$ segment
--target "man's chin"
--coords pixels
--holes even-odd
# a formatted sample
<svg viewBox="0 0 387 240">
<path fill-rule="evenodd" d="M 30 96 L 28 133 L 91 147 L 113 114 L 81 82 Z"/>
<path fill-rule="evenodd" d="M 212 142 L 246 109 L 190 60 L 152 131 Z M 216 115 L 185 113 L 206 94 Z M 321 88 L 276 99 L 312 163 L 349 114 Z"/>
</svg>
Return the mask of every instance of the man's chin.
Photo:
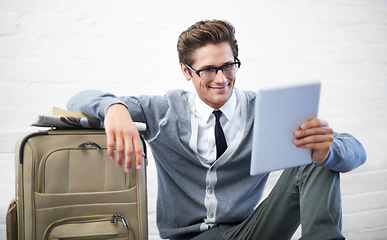
<svg viewBox="0 0 387 240">
<path fill-rule="evenodd" d="M 224 105 L 229 99 L 231 95 L 230 96 L 227 92 L 227 94 L 217 95 L 217 96 L 213 98 L 213 104 L 217 106 L 216 109 L 217 109 Z"/>
</svg>

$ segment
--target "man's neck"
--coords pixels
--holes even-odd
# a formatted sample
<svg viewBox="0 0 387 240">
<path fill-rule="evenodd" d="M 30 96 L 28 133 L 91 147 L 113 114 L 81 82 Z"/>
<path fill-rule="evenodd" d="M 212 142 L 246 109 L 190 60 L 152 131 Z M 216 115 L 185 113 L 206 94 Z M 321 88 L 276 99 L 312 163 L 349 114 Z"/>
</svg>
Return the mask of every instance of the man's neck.
<svg viewBox="0 0 387 240">
<path fill-rule="evenodd" d="M 198 96 L 196 93 L 195 100 L 195 108 L 197 115 L 203 119 L 203 120 L 207 121 L 214 110 L 215 109 L 211 107 L 202 101 Z M 231 96 L 225 104 L 220 108 L 219 108 L 224 114 L 229 121 L 233 116 L 234 115 L 237 102 L 237 99 L 235 95 L 235 91 L 234 91 Z"/>
</svg>

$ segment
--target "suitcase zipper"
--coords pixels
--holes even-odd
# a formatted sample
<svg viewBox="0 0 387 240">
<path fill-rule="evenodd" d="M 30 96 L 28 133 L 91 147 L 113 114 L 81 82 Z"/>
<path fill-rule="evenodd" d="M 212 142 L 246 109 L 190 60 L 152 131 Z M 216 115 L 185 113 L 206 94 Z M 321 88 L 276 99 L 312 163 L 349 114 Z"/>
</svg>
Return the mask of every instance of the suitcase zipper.
<svg viewBox="0 0 387 240">
<path fill-rule="evenodd" d="M 121 220 L 124 225 L 126 228 L 130 228 L 130 226 L 126 219 L 121 215 L 119 214 L 114 214 L 112 218 L 111 219 L 111 223 L 114 224 L 117 222 L 117 219 Z"/>
<path fill-rule="evenodd" d="M 134 240 L 134 233 L 126 219 L 122 215 L 118 214 L 110 215 L 107 214 L 105 215 L 82 216 L 76 217 L 72 217 L 61 219 L 58 220 L 49 225 L 44 233 L 43 238 L 43 240 L 48 240 L 51 232 L 55 227 L 62 225 L 75 223 L 90 222 L 96 222 L 100 221 L 100 222 L 104 221 L 109 222 L 112 224 L 117 224 L 117 219 L 121 221 L 124 226 L 127 230 L 130 236 L 130 239 Z M 118 232 L 117 234 L 109 234 L 97 236 L 86 236 L 58 238 L 61 239 L 70 239 L 74 240 L 79 239 L 102 239 L 115 238 L 119 237 L 119 236 Z"/>
</svg>

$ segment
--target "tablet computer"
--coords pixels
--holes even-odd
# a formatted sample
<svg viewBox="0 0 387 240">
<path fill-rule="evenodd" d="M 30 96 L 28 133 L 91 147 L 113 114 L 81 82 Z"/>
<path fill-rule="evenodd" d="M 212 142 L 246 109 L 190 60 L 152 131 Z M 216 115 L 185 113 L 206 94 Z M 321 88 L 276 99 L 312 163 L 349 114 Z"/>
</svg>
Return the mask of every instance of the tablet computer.
<svg viewBox="0 0 387 240">
<path fill-rule="evenodd" d="M 318 112 L 321 84 L 319 80 L 288 85 L 284 86 L 268 87 L 261 88 L 257 93 L 255 105 L 255 115 L 253 133 L 251 165 L 250 174 L 255 175 L 262 174 L 274 171 L 307 164 L 312 162 L 310 149 L 304 149 L 298 148 L 291 142 L 295 139 L 293 132 L 297 130 L 301 124 L 310 119 L 317 117 Z"/>
</svg>

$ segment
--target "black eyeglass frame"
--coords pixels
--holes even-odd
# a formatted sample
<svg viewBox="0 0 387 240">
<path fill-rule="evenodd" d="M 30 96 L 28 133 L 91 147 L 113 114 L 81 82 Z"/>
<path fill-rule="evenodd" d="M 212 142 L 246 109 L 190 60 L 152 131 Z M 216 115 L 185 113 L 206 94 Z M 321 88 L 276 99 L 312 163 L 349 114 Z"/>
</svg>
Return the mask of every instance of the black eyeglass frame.
<svg viewBox="0 0 387 240">
<path fill-rule="evenodd" d="M 187 64 L 185 64 L 185 66 L 196 74 L 203 80 L 207 81 L 211 80 L 215 77 L 219 70 L 221 70 L 223 74 L 225 74 L 224 73 L 223 69 L 231 65 L 237 64 L 237 68 L 236 69 L 239 69 L 241 65 L 241 63 L 239 59 L 237 58 L 235 58 L 235 62 L 226 64 L 219 67 L 212 67 L 199 70 L 196 70 L 192 68 L 192 67 Z M 205 70 L 210 70 L 208 69 L 212 69 L 216 70 L 215 73 L 214 77 L 210 79 L 204 79 L 200 76 L 200 72 L 204 71 Z M 232 74 L 236 73 L 237 70 L 236 71 Z M 230 76 L 228 75 L 227 75 L 225 76 Z"/>
</svg>

